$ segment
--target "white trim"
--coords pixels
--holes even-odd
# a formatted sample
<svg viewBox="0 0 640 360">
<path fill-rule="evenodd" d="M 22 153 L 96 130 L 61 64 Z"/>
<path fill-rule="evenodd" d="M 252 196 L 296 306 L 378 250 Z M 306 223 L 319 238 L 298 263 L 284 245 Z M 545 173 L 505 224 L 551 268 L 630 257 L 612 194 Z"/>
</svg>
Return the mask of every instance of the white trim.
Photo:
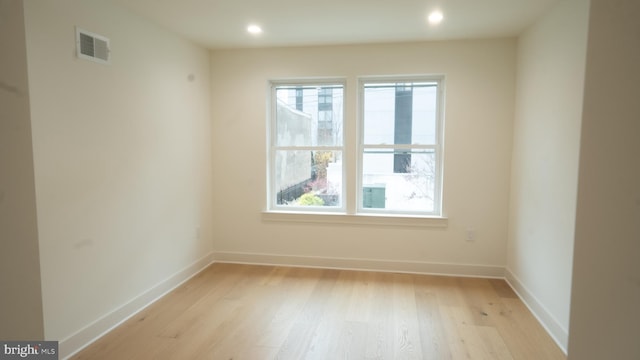
<svg viewBox="0 0 640 360">
<path fill-rule="evenodd" d="M 534 316 L 565 354 L 567 356 L 568 330 L 561 325 L 555 317 L 518 278 L 509 268 L 505 268 L 505 279 L 518 296 Z"/>
<path fill-rule="evenodd" d="M 97 340 L 136 314 L 144 309 L 199 273 L 207 267 L 213 262 L 214 254 L 210 253 L 188 266 L 172 275 L 113 311 L 101 317 L 74 334 L 59 342 L 59 355 L 61 359 L 67 359 Z"/>
<path fill-rule="evenodd" d="M 504 267 L 492 265 L 456 264 L 422 262 L 418 261 L 397 261 L 377 259 L 324 257 L 276 254 L 238 252 L 216 251 L 213 256 L 216 263 L 233 263 L 303 267 L 350 270 L 408 273 L 417 274 L 428 274 L 450 276 L 496 278 L 504 278 Z"/>
<path fill-rule="evenodd" d="M 369 213 L 365 214 L 355 214 L 318 212 L 314 213 L 310 212 L 303 213 L 299 212 L 269 211 L 262 212 L 262 221 L 279 222 L 315 223 L 334 224 L 355 225 L 378 226 L 425 227 L 444 228 L 448 227 L 448 218 L 444 217 L 414 216 L 406 215 L 373 214 Z"/>
<path fill-rule="evenodd" d="M 435 263 L 415 261 L 398 261 L 378 259 L 326 257 L 274 254 L 221 251 L 210 253 L 169 277 L 110 313 L 98 319 L 60 342 L 59 355 L 61 359 L 68 359 L 124 322 L 199 273 L 214 262 L 318 268 L 421 274 L 429 274 L 447 276 L 491 278 L 505 279 L 534 316 L 565 354 L 567 354 L 568 332 L 546 308 L 509 269 L 502 266 L 489 265 Z M 289 214 L 296 217 L 301 214 Z M 273 213 L 263 213 L 263 216 Z"/>
</svg>

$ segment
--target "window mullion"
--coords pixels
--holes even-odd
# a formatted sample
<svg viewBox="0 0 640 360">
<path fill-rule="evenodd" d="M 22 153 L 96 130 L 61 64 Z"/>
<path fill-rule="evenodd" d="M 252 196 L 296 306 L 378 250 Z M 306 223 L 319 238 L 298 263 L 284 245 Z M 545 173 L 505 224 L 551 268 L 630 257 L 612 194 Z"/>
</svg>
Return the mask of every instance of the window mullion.
<svg viewBox="0 0 640 360">
<path fill-rule="evenodd" d="M 276 151 L 331 151 L 343 151 L 345 147 L 339 146 L 276 146 L 272 148 Z"/>
<path fill-rule="evenodd" d="M 369 144 L 364 144 L 360 146 L 364 149 L 434 149 L 434 150 L 439 148 L 439 145 L 435 144 L 434 145 L 412 144 L 398 144 L 394 145 L 382 144 L 377 145 Z"/>
</svg>

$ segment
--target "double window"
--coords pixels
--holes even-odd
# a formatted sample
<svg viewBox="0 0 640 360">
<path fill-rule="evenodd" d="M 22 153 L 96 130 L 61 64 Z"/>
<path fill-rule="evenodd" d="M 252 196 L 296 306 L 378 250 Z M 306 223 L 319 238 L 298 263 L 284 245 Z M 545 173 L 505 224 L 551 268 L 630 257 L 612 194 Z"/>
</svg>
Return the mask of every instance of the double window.
<svg viewBox="0 0 640 360">
<path fill-rule="evenodd" d="M 425 215 L 441 216 L 442 166 L 442 86 L 442 77 L 382 78 L 361 78 L 358 84 L 359 97 L 350 102 L 346 101 L 345 83 L 341 81 L 314 81 L 272 82 L 271 87 L 271 107 L 269 143 L 268 209 L 301 212 L 331 212 Z M 358 103 L 356 134 L 345 133 L 345 124 L 356 119 L 344 119 L 345 106 Z M 351 189 L 345 184 L 356 184 Z M 347 149 L 356 153 L 348 154 Z"/>
</svg>

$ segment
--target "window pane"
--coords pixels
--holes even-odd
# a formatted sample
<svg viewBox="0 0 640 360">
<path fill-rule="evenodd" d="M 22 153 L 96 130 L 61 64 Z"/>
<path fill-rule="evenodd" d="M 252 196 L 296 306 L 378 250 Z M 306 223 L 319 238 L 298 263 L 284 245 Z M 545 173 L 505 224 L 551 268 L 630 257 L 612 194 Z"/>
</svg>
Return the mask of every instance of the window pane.
<svg viewBox="0 0 640 360">
<path fill-rule="evenodd" d="M 415 211 L 434 212 L 436 161 L 434 150 L 420 150 L 366 149 L 363 154 L 362 197 L 361 206 L 366 209 L 376 208 L 399 211 Z M 397 159 L 398 155 L 404 156 L 405 165 L 402 172 L 397 171 L 398 164 Z"/>
<path fill-rule="evenodd" d="M 342 146 L 343 140 L 343 85 L 306 85 L 304 86 L 276 86 L 276 146 Z"/>
<path fill-rule="evenodd" d="M 409 83 L 387 84 L 371 83 L 364 85 L 364 144 L 374 145 L 379 144 L 422 144 L 431 145 L 436 144 L 437 87 L 436 83 Z"/>
<path fill-rule="evenodd" d="M 340 207 L 342 196 L 342 152 L 338 151 L 278 150 L 275 156 L 275 181 L 276 205 L 305 206 L 327 206 Z"/>
</svg>

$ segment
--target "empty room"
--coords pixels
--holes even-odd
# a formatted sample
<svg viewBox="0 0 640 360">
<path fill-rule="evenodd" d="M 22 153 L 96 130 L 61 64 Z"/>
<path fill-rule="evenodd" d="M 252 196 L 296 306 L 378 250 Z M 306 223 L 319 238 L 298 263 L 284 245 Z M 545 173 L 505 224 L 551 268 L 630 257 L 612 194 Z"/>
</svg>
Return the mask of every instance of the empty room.
<svg viewBox="0 0 640 360">
<path fill-rule="evenodd" d="M 640 155 L 640 70 L 640 3 L 634 0 L 435 0 L 294 2 L 285 0 L 0 0 L 0 290 L 0 357 L 52 345 L 58 359 L 640 359 Z"/>
</svg>

